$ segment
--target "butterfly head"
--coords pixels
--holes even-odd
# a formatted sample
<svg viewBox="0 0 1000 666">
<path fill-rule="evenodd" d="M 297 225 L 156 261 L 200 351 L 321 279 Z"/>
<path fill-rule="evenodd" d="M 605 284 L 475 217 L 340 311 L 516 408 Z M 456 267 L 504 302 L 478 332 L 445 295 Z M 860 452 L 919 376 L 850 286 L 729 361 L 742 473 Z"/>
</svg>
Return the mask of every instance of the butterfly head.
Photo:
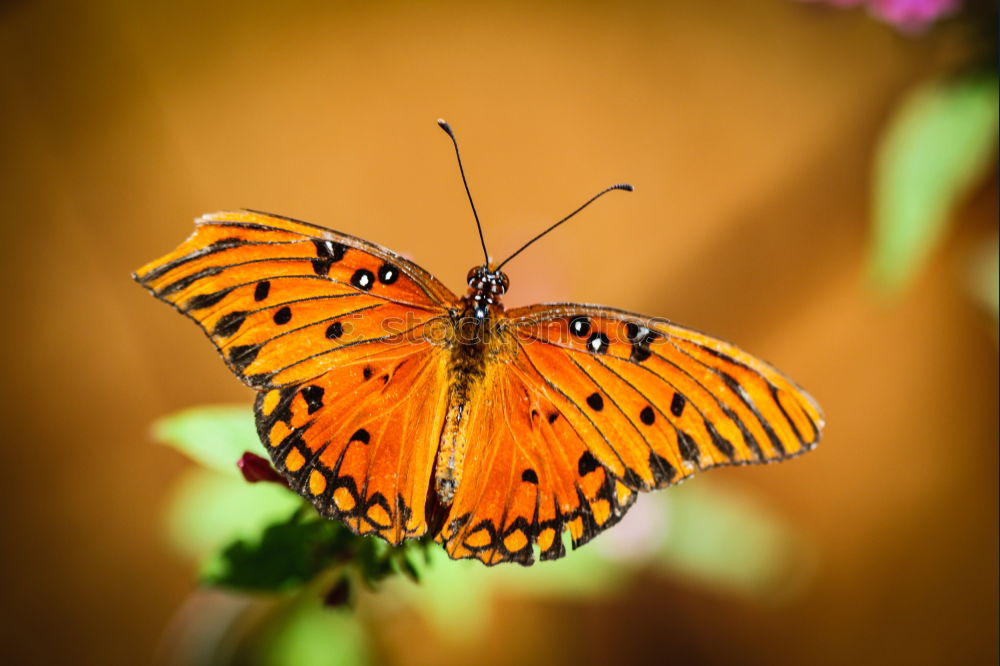
<svg viewBox="0 0 1000 666">
<path fill-rule="evenodd" d="M 473 307 L 474 316 L 480 319 L 488 318 L 490 306 L 500 306 L 501 297 L 505 294 L 509 286 L 509 279 L 506 274 L 487 265 L 482 265 L 471 268 L 467 276 L 467 282 L 470 289 L 466 299 Z"/>
</svg>

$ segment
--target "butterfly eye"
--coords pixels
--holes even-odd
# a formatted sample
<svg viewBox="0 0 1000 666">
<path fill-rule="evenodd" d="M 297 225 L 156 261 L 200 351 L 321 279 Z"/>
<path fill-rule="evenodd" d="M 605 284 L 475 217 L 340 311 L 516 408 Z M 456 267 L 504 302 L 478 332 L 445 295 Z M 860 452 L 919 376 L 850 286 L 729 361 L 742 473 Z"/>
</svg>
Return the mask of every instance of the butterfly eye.
<svg viewBox="0 0 1000 666">
<path fill-rule="evenodd" d="M 480 277 L 481 267 L 473 267 L 467 275 L 467 282 L 470 287 L 472 287 L 481 279 Z"/>
<path fill-rule="evenodd" d="M 497 287 L 498 294 L 505 294 L 509 287 L 509 280 L 505 273 L 498 273 L 498 279 L 496 283 Z"/>
</svg>

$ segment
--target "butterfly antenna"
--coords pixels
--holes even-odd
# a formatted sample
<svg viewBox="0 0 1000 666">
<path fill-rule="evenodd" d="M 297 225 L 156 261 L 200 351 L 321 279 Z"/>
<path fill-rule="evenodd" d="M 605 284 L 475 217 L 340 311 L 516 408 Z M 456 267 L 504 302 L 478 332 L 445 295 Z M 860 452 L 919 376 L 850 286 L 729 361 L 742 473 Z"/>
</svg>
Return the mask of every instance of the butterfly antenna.
<svg viewBox="0 0 1000 666">
<path fill-rule="evenodd" d="M 457 141 L 453 131 L 449 124 L 444 119 L 438 119 L 437 123 L 448 135 L 451 139 L 454 146 L 462 180 L 474 215 L 485 258 L 485 265 L 489 265 L 489 255 L 487 250 L 482 228 L 471 194 L 464 171 Z"/>
<path fill-rule="evenodd" d="M 507 263 L 537 241 L 567 221 L 602 196 L 613 190 L 634 191 L 633 185 L 628 184 L 615 184 L 601 191 L 575 210 L 546 229 L 527 242 L 519 249 L 498 265 L 495 270 L 498 271 Z"/>
</svg>

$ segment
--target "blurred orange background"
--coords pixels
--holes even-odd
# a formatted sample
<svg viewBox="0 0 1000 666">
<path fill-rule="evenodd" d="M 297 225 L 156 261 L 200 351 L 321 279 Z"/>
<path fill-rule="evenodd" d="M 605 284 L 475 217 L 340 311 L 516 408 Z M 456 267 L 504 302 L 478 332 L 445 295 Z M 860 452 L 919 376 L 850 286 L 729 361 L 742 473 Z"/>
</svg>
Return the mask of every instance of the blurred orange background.
<svg viewBox="0 0 1000 666">
<path fill-rule="evenodd" d="M 995 175 L 963 205 L 949 240 L 898 299 L 879 299 L 866 283 L 872 152 L 898 96 L 917 81 L 945 70 L 958 46 L 937 35 L 906 39 L 864 15 L 793 2 L 547 3 L 232 3 L 134 3 L 103 0 L 86 4 L 9 2 L 0 7 L 0 149 L 5 223 L 6 477 L 2 492 L 5 658 L 11 663 L 142 663 L 150 660 L 172 615 L 195 586 L 195 568 L 166 545 L 162 518 L 171 484 L 190 463 L 150 440 L 149 423 L 190 404 L 251 401 L 195 327 L 131 282 L 129 272 L 178 245 L 200 213 L 243 206 L 295 216 L 363 237 L 405 253 L 460 292 L 467 269 L 479 260 L 478 241 L 450 146 L 433 121 L 446 117 L 456 130 L 492 254 L 500 258 L 607 184 L 630 181 L 637 192 L 611 195 L 510 264 L 509 306 L 556 300 L 602 303 L 670 319 L 729 339 L 787 371 L 819 400 L 828 416 L 824 441 L 813 454 L 776 466 L 719 470 L 691 482 L 741 489 L 790 525 L 815 552 L 814 572 L 793 597 L 768 602 L 735 598 L 679 576 L 642 575 L 596 602 L 500 598 L 489 633 L 460 649 L 404 612 L 389 623 L 368 622 L 379 659 L 387 663 L 617 663 L 654 660 L 688 664 L 996 663 L 997 655 L 997 347 L 995 322 L 966 295 L 963 262 L 998 219 Z"/>
</svg>

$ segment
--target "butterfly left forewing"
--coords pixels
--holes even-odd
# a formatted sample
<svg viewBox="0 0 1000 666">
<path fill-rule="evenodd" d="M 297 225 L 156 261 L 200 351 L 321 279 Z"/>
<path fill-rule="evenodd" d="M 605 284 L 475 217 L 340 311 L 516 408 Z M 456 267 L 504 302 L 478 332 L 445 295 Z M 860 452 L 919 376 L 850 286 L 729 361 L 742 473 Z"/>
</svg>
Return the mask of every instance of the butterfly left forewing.
<svg viewBox="0 0 1000 666">
<path fill-rule="evenodd" d="M 138 269 L 134 278 L 154 294 L 194 320 L 208 335 L 236 375 L 256 389 L 303 381 L 366 353 L 362 345 L 417 328 L 444 314 L 456 298 L 443 285 L 416 265 L 379 246 L 348 235 L 290 219 L 248 211 L 209 214 L 197 220 L 195 233 L 173 252 Z"/>
</svg>

